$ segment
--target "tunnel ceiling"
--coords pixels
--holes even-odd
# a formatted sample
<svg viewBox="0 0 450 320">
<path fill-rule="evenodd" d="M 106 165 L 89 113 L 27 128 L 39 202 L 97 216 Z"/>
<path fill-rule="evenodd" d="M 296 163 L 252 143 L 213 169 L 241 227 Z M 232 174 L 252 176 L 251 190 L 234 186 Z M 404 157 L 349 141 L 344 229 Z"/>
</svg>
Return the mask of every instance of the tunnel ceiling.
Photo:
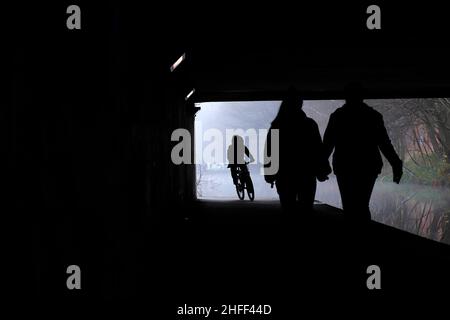
<svg viewBox="0 0 450 320">
<path fill-rule="evenodd" d="M 416 49 L 408 48 L 345 48 L 339 47 L 317 48 L 306 47 L 297 49 L 287 48 L 277 48 L 256 50 L 208 48 L 192 51 L 191 63 L 192 83 L 196 85 L 197 101 L 226 100 L 237 100 L 278 99 L 281 92 L 291 85 L 295 86 L 311 99 L 330 98 L 339 98 L 345 84 L 351 81 L 362 81 L 371 97 L 429 97 L 445 95 L 450 96 L 450 75 L 449 50 L 445 48 Z"/>
<path fill-rule="evenodd" d="M 361 80 L 373 97 L 450 96 L 450 49 L 448 43 L 448 16 L 445 10 L 437 12 L 420 4 L 398 5 L 383 5 L 383 29 L 376 32 L 368 31 L 365 26 L 366 6 L 362 4 L 337 2 L 324 5 L 320 2 L 298 2 L 287 4 L 240 3 L 194 4 L 190 2 L 179 6 L 168 3 L 166 8 L 136 9 L 135 5 L 122 5 L 125 38 L 132 48 L 128 50 L 133 54 L 132 65 L 144 74 L 152 73 L 142 67 L 150 61 L 158 61 L 166 70 L 184 51 L 187 57 L 185 66 L 179 69 L 187 73 L 186 90 L 196 89 L 196 101 L 275 99 L 280 98 L 280 92 L 292 84 L 304 91 L 306 96 L 312 98 L 340 97 L 343 86 L 349 81 Z"/>
</svg>

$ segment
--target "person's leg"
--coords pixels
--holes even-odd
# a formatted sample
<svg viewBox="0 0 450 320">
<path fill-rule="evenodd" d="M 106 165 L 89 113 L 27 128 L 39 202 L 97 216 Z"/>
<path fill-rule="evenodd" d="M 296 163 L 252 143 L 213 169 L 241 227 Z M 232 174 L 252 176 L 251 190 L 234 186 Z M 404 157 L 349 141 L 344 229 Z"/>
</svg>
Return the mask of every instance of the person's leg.
<svg viewBox="0 0 450 320">
<path fill-rule="evenodd" d="M 299 179 L 298 200 L 300 210 L 306 212 L 311 212 L 313 209 L 317 185 L 316 178 L 313 176 L 309 177 L 303 177 Z"/>
<path fill-rule="evenodd" d="M 357 187 L 355 187 L 355 183 L 353 178 L 348 175 L 341 175 L 336 176 L 339 189 L 341 197 L 342 206 L 345 215 L 349 218 L 355 218 L 355 215 L 357 215 L 357 210 L 354 208 L 357 207 L 358 198 L 358 194 Z"/>
<path fill-rule="evenodd" d="M 354 220 L 363 221 L 370 221 L 371 217 L 369 206 L 371 196 L 375 182 L 377 176 L 369 175 L 362 175 L 358 176 L 350 175 L 338 175 L 337 180 L 341 195 L 343 209 L 346 216 Z"/>
<path fill-rule="evenodd" d="M 277 192 L 279 196 L 282 209 L 286 212 L 291 211 L 295 209 L 296 199 L 296 193 L 294 189 L 289 186 L 286 182 L 278 181 L 276 183 Z"/>
<path fill-rule="evenodd" d="M 233 181 L 234 185 L 237 185 L 238 181 L 237 180 L 237 171 L 236 166 L 231 166 L 230 169 L 231 170 L 231 174 Z"/>
<path fill-rule="evenodd" d="M 375 175 L 368 175 L 364 177 L 363 176 L 360 191 L 360 197 L 361 201 L 359 206 L 358 206 L 362 216 L 363 216 L 364 220 L 370 221 L 371 219 L 370 205 L 370 201 L 373 190 L 376 180 L 377 176 Z"/>
</svg>

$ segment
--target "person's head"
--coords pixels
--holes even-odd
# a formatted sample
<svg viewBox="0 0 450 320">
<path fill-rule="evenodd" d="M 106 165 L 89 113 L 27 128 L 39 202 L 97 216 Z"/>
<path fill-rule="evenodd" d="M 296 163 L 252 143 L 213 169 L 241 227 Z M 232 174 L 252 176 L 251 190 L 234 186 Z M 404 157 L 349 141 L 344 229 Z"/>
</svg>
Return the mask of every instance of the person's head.
<svg viewBox="0 0 450 320">
<path fill-rule="evenodd" d="M 234 135 L 232 138 L 232 142 L 231 142 L 233 145 L 240 146 L 244 144 L 244 140 L 241 136 L 237 135 Z"/>
<path fill-rule="evenodd" d="M 363 87 L 361 83 L 359 82 L 350 82 L 345 86 L 344 91 L 345 98 L 346 102 L 350 104 L 359 103 L 363 102 Z"/>
<path fill-rule="evenodd" d="M 294 87 L 290 87 L 286 92 L 283 100 L 280 106 L 278 113 L 276 117 L 272 123 L 276 123 L 288 121 L 293 120 L 295 116 L 301 109 L 303 105 L 303 100 L 298 91 Z"/>
<path fill-rule="evenodd" d="M 298 92 L 295 87 L 291 86 L 292 87 L 289 87 L 287 91 L 284 100 L 283 98 L 283 103 L 292 108 L 302 108 L 303 104 L 303 100 Z"/>
</svg>

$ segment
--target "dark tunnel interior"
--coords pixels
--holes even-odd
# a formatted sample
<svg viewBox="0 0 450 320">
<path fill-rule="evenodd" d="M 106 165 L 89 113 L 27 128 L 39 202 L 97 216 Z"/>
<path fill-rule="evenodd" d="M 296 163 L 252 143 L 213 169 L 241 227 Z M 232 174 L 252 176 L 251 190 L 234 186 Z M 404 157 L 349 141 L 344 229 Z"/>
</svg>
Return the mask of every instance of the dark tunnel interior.
<svg viewBox="0 0 450 320">
<path fill-rule="evenodd" d="M 287 292 L 286 284 L 310 293 L 311 297 L 334 296 L 344 287 L 352 287 L 354 296 L 367 285 L 354 275 L 365 275 L 365 266 L 374 260 L 388 270 L 383 282 L 389 292 L 429 290 L 437 286 L 448 292 L 450 259 L 449 160 L 434 155 L 436 141 L 450 141 L 448 121 L 438 134 L 416 120 L 448 111 L 450 92 L 450 48 L 437 34 L 432 46 L 426 44 L 433 39 L 421 28 L 394 27 L 394 17 L 386 15 L 386 23 L 394 31 L 375 34 L 351 30 L 358 21 L 325 14 L 318 8 L 302 8 L 321 14 L 315 36 L 297 30 L 314 22 L 305 14 L 271 23 L 263 22 L 277 14 L 266 7 L 251 21 L 244 4 L 232 24 L 226 8 L 221 17 L 203 15 L 195 8 L 164 8 L 113 1 L 101 5 L 83 2 L 83 30 L 70 33 L 58 13 L 67 5 L 40 4 L 17 15 L 12 25 L 16 33 L 8 46 L 13 49 L 6 71 L 11 74 L 3 101 L 1 125 L 6 164 L 2 180 L 5 192 L 4 212 L 26 226 L 22 232 L 32 250 L 33 291 L 38 297 L 93 299 L 145 298 L 157 310 L 168 310 L 187 301 L 283 300 L 277 304 L 292 312 L 295 297 Z M 170 140 L 175 129 L 184 128 L 196 140 L 199 136 L 196 126 L 203 118 L 205 127 L 267 129 L 289 85 L 301 91 L 305 112 L 317 121 L 322 135 L 329 116 L 344 100 L 344 84 L 356 80 L 364 84 L 367 103 L 382 112 L 395 146 L 401 146 L 408 171 L 400 188 L 378 180 L 373 202 L 374 222 L 360 231 L 343 220 L 337 191 L 329 191 L 324 183 L 318 190 L 317 216 L 297 218 L 287 224 L 283 219 L 276 192 L 255 171 L 256 201 L 241 201 L 228 189 L 206 197 L 209 186 L 199 195 L 199 165 L 172 163 L 171 152 L 178 141 Z M 65 265 L 78 263 L 87 279 L 81 292 L 65 291 Z M 218 168 L 207 168 L 210 174 L 228 174 L 222 162 Z M 204 115 L 213 104 L 221 114 Z M 214 182 L 203 173 L 203 187 Z M 184 54 L 184 60 L 171 71 L 171 66 Z M 331 269 L 340 276 L 328 278 Z M 392 180 L 388 169 L 382 177 Z M 419 273 L 427 276 L 409 280 Z M 226 109 L 233 102 L 241 106 Z"/>
</svg>

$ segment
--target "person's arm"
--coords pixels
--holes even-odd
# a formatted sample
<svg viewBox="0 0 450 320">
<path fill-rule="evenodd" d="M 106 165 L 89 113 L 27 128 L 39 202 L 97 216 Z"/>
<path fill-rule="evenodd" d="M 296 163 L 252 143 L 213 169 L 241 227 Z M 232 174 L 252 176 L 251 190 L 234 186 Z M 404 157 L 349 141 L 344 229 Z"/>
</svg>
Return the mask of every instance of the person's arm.
<svg viewBox="0 0 450 320">
<path fill-rule="evenodd" d="M 264 161 L 263 165 L 264 169 L 264 175 L 265 181 L 273 186 L 274 183 L 277 177 L 273 174 L 269 174 L 269 171 L 271 167 L 271 158 L 272 154 L 271 145 L 271 134 L 272 126 L 268 131 L 268 133 L 266 139 L 264 150 Z"/>
<path fill-rule="evenodd" d="M 316 169 L 317 179 L 322 182 L 328 180 L 328 176 L 332 171 L 328 161 L 328 159 L 325 155 L 324 144 L 323 144 L 319 129 L 317 123 L 313 121 L 312 124 L 312 140 L 313 144 L 316 154 L 317 163 L 316 164 Z"/>
<path fill-rule="evenodd" d="M 334 114 L 331 114 L 329 120 L 327 127 L 324 134 L 323 144 L 323 148 L 324 156 L 327 161 L 331 155 L 334 149 L 335 145 L 335 123 Z"/>
<path fill-rule="evenodd" d="M 378 126 L 379 130 L 378 137 L 378 146 L 383 155 L 384 155 L 392 167 L 393 171 L 393 181 L 398 184 L 400 180 L 403 173 L 402 171 L 403 165 L 401 160 L 397 154 L 392 144 L 386 129 L 383 118 L 380 114 Z"/>
<path fill-rule="evenodd" d="M 255 161 L 255 160 L 253 156 L 250 152 L 248 148 L 245 145 L 245 155 L 249 158 L 249 162 L 251 163 Z"/>
</svg>

